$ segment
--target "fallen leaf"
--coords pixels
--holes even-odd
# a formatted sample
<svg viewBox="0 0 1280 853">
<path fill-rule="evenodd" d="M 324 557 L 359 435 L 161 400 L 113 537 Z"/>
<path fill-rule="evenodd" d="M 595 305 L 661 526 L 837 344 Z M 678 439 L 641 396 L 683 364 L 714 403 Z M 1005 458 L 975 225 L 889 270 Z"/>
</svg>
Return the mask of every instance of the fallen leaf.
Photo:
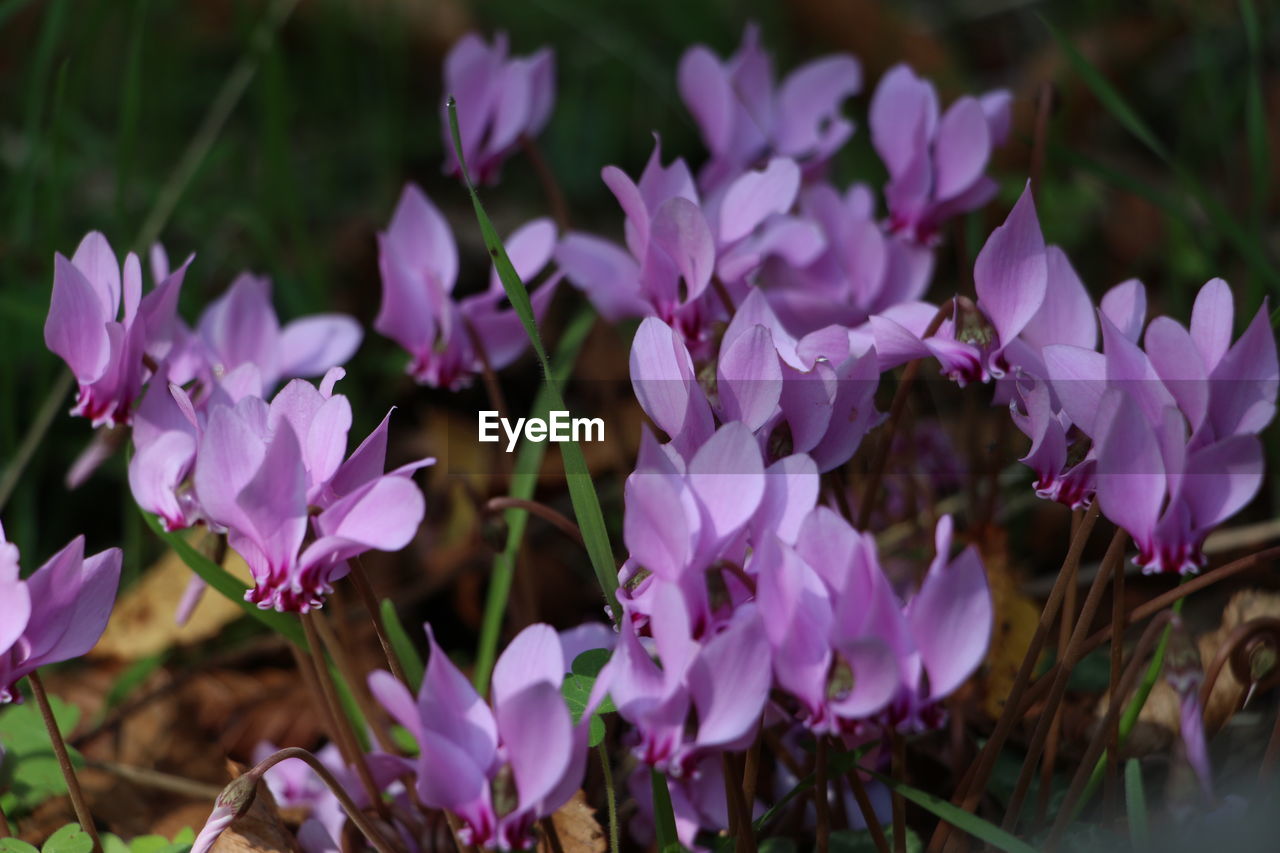
<svg viewBox="0 0 1280 853">
<path fill-rule="evenodd" d="M 175 614 L 193 576 L 192 572 L 175 552 L 170 551 L 145 572 L 141 580 L 131 586 L 119 599 L 104 634 L 91 654 L 96 657 L 113 657 L 128 661 L 135 661 L 164 651 L 174 646 L 198 643 L 216 636 L 225 626 L 243 615 L 241 606 L 208 589 L 187 623 L 179 627 L 175 619 Z M 233 551 L 229 551 L 223 565 L 230 573 L 246 583 L 250 582 L 250 573 L 243 559 Z M 187 536 L 197 548 L 206 551 L 209 533 L 202 531 Z"/>
<path fill-rule="evenodd" d="M 588 804 L 584 791 L 579 790 L 569 801 L 553 814 L 552 821 L 564 853 L 604 853 L 608 845 L 605 831 L 596 818 L 596 811 Z M 539 845 L 540 853 L 550 853 L 550 845 L 544 838 Z"/>
</svg>

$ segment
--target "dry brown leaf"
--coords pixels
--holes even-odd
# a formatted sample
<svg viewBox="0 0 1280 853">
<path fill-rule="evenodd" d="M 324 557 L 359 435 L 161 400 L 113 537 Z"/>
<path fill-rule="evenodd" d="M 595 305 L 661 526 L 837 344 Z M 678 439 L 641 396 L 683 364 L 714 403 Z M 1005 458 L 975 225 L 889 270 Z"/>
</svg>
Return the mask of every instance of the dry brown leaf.
<svg viewBox="0 0 1280 853">
<path fill-rule="evenodd" d="M 584 791 L 580 790 L 551 817 L 564 853 L 604 853 L 608 846 L 605 832 L 596 817 L 596 811 L 588 804 Z M 544 839 L 539 845 L 540 853 L 550 853 L 550 844 Z"/>
<path fill-rule="evenodd" d="M 1138 723 L 1126 744 L 1126 752 L 1136 756 L 1165 750 L 1180 731 L 1180 712 L 1178 695 L 1163 677 L 1154 686 L 1138 717 Z M 1280 617 L 1280 594 L 1254 589 L 1236 592 L 1225 606 L 1220 627 L 1198 637 L 1197 642 L 1202 668 L 1207 671 L 1219 649 L 1231 631 L 1241 624 L 1262 617 Z M 1205 721 L 1207 732 L 1218 731 L 1239 707 L 1244 698 L 1246 686 L 1237 681 L 1229 665 L 1223 667 L 1214 685 L 1205 708 Z M 1103 695 L 1094 713 L 1099 718 L 1105 714 L 1109 703 L 1109 696 Z"/>
<path fill-rule="evenodd" d="M 264 782 L 259 781 L 254 801 L 247 813 L 230 824 L 219 837 L 212 848 L 212 853 L 257 853 L 261 851 L 295 851 L 299 849 L 295 836 L 286 828 L 274 798 Z M 240 776 L 244 769 L 229 760 L 228 764 L 234 778 Z"/>
<path fill-rule="evenodd" d="M 151 656 L 174 646 L 197 643 L 214 637 L 229 623 L 243 615 L 240 605 L 208 590 L 187 623 L 180 627 L 175 620 L 175 613 L 193 575 L 176 552 L 170 551 L 148 570 L 139 582 L 131 586 L 121 597 L 113 611 L 107 628 L 92 654 L 132 661 Z M 223 565 L 231 574 L 247 583 L 251 580 L 248 567 L 237 554 L 229 551 Z M 191 536 L 193 546 L 203 549 L 207 532 Z"/>
</svg>

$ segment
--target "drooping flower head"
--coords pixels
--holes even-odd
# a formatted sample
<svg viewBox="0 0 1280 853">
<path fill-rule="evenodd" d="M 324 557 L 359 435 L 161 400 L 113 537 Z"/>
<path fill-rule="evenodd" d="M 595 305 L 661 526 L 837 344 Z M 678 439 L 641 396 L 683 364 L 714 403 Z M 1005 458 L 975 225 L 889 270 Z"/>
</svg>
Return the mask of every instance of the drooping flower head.
<svg viewBox="0 0 1280 853">
<path fill-rule="evenodd" d="M 444 94 L 455 98 L 463 156 L 474 179 L 479 182 L 489 182 L 496 178 L 503 161 L 519 144 L 521 137 L 535 137 L 547 123 L 554 103 L 555 71 L 554 55 L 549 48 L 543 48 L 528 56 L 509 57 L 507 35 L 500 32 L 489 45 L 478 35 L 471 33 L 459 40 L 446 57 L 444 68 Z M 446 173 L 457 173 L 459 169 L 446 108 L 442 106 L 442 124 Z"/>
<path fill-rule="evenodd" d="M 425 806 L 452 810 L 463 821 L 462 841 L 484 848 L 509 850 L 529 847 L 535 822 L 554 813 L 582 785 L 587 749 L 586 723 L 575 726 L 559 689 L 567 669 L 557 632 L 546 624 L 535 624 L 519 633 L 499 658 L 494 669 L 491 689 L 492 705 L 485 702 L 437 644 L 430 626 L 426 627 L 430 649 L 426 673 L 416 700 L 402 683 L 383 670 L 370 675 L 369 689 L 394 719 L 416 737 L 420 751 L 416 764 L 418 796 Z"/>
<path fill-rule="evenodd" d="M 346 561 L 368 550 L 398 551 L 410 542 L 426 511 L 422 494 L 410 475 L 431 460 L 422 460 L 384 474 L 387 419 L 344 461 L 351 411 L 346 397 L 331 393 L 338 369 L 317 388 L 302 380 L 293 380 L 268 404 L 254 395 L 211 410 L 200 437 L 193 473 L 194 495 L 203 517 L 215 528 L 225 530 L 229 545 L 246 559 L 256 584 L 245 596 L 263 608 L 304 612 L 320 605 L 332 582 L 346 574 Z M 309 530 L 314 537 L 303 547 Z"/>
<path fill-rule="evenodd" d="M 455 390 L 469 385 L 485 366 L 497 370 L 511 364 L 528 345 L 518 315 L 510 308 L 500 279 L 493 270 L 486 291 L 459 299 L 452 296 L 458 275 L 458 253 L 453 234 L 442 213 L 415 184 L 408 184 L 402 193 L 387 231 L 379 234 L 379 262 L 382 278 L 382 305 L 373 327 L 402 346 L 412 357 L 406 371 L 423 384 Z M 503 242 L 518 275 L 529 284 L 549 265 L 557 237 L 551 220 L 539 219 L 524 225 Z M 534 290 L 531 297 L 536 317 L 540 318 L 550 303 L 560 276 L 556 273 Z"/>
<path fill-rule="evenodd" d="M 0 704 L 17 700 L 17 681 L 40 667 L 76 658 L 88 652 L 97 642 L 106 626 L 118 588 L 122 555 L 117 547 L 85 558 L 84 537 L 77 537 L 24 580 L 19 579 L 18 549 L 6 540 L 0 526 Z"/>
<path fill-rule="evenodd" d="M 891 177 L 885 189 L 892 229 L 925 244 L 933 239 L 945 218 L 981 207 L 996 194 L 996 183 L 984 173 L 993 149 L 1005 142 L 1009 132 L 1011 95 L 1002 89 L 980 97 L 964 96 L 939 115 L 938 97 L 931 83 L 919 77 L 906 65 L 895 66 L 883 76 L 872 99 L 869 117 L 872 141 Z"/>
<path fill-rule="evenodd" d="M 129 253 L 122 268 L 104 235 L 93 231 L 84 237 L 71 259 L 56 253 L 52 299 L 44 330 L 45 344 L 69 365 L 80 388 L 72 414 L 89 418 L 94 426 L 130 423 L 134 404 L 156 360 L 165 355 L 174 333 L 178 293 L 185 274 L 186 264 L 157 283 L 153 290 L 143 297 L 141 263 L 135 254 Z"/>
<path fill-rule="evenodd" d="M 681 97 L 695 119 L 711 158 L 700 175 L 700 184 L 709 191 L 774 154 L 797 159 L 816 173 L 851 136 L 855 125 L 840 113 L 842 102 L 862 89 L 861 67 L 853 56 L 842 54 L 821 57 L 794 70 L 779 83 L 775 81 L 771 59 L 761 46 L 759 26 L 748 24 L 738 50 L 727 60 L 720 59 L 707 46 L 697 45 L 684 52 L 678 70 L 678 84 Z"/>
</svg>

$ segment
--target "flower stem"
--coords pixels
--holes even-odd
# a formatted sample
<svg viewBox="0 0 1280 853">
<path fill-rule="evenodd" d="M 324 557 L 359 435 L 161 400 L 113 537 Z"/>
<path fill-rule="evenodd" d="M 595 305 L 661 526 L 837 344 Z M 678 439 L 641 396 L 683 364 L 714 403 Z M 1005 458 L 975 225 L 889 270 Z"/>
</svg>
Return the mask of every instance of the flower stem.
<svg viewBox="0 0 1280 853">
<path fill-rule="evenodd" d="M 576 523 L 563 514 L 548 506 L 537 501 L 507 496 L 498 496 L 488 500 L 485 506 L 487 512 L 495 513 L 513 509 L 523 510 L 550 523 L 579 545 L 585 544 L 580 530 Z"/>
<path fill-rule="evenodd" d="M 1082 553 L 1100 513 L 1100 508 L 1095 500 L 1073 534 L 1062 568 L 1041 614 L 1040 620 L 1024 655 L 1003 709 L 990 738 L 979 754 L 970 771 L 957 788 L 951 802 L 969 812 L 975 809 L 994 767 L 998 756 L 1021 715 L 1021 704 L 1048 635 L 1065 597 L 1069 585 L 1074 582 Z M 941 820 L 930 841 L 928 851 L 941 851 L 951 832 L 951 824 Z"/>
<path fill-rule="evenodd" d="M 906 853 L 906 835 L 905 800 L 902 796 L 899 788 L 895 787 L 892 797 L 892 833 L 894 853 Z M 898 731 L 890 731 L 890 737 L 892 748 L 892 773 L 895 781 L 902 784 L 905 780 L 906 768 L 905 738 Z"/>
<path fill-rule="evenodd" d="M 336 779 L 327 767 L 308 751 L 300 748 L 290 747 L 279 751 L 266 758 L 246 773 L 258 779 L 269 769 L 282 761 L 293 758 L 304 761 L 316 774 L 335 796 L 352 821 L 371 844 L 380 853 L 396 853 L 363 812 L 358 808 L 348 792 Z"/>
<path fill-rule="evenodd" d="M 721 754 L 726 796 L 730 818 L 731 834 L 735 836 L 735 853 L 755 853 L 756 846 L 749 807 L 745 799 L 741 785 L 741 775 L 735 758 L 729 751 Z"/>
<path fill-rule="evenodd" d="M 856 801 L 878 853 L 890 853 L 890 847 L 882 826 L 867 793 L 858 768 L 856 765 L 848 772 L 847 776 Z"/>
<path fill-rule="evenodd" d="M 570 226 L 569 208 L 564 194 L 541 150 L 533 139 L 525 134 L 521 134 L 518 142 L 533 168 L 545 195 L 558 229 L 563 234 L 569 230 Z"/>
<path fill-rule="evenodd" d="M 1100 568 L 1089 590 L 1060 667 L 1053 683 L 1044 709 L 1035 729 L 1014 791 L 1010 799 L 1002 824 L 1003 829 L 1010 830 L 1016 822 L 1045 742 L 1052 719 L 1064 696 L 1070 674 L 1081 657 L 1084 638 L 1097 613 L 1112 572 L 1123 571 L 1124 550 L 1129 536 L 1122 528 L 1118 528 L 1113 536 Z"/>
<path fill-rule="evenodd" d="M 2 805 L 0 805 L 0 839 L 11 837 L 12 833 Z"/>
<path fill-rule="evenodd" d="M 346 764 L 354 769 L 374 809 L 385 819 L 389 817 L 385 804 L 378 790 L 350 723 L 338 699 L 336 688 L 329 674 L 328 666 L 314 622 L 315 614 L 302 614 L 302 622 L 307 641 L 311 663 L 323 702 L 328 711 L 331 738 L 337 744 Z"/>
<path fill-rule="evenodd" d="M 61 733 L 49 702 L 44 686 L 38 673 L 33 671 L 27 677 L 48 733 L 57 760 L 68 789 L 75 813 L 82 828 L 92 839 L 95 853 L 101 853 L 103 846 L 85 799 Z"/>
<path fill-rule="evenodd" d="M 374 591 L 366 573 L 358 557 L 349 562 L 350 571 L 349 575 L 360 599 L 368 614 L 392 674 L 412 691 L 414 687 L 409 682 L 397 656 L 394 652 L 389 637 L 381 619 L 379 606 Z"/>
<path fill-rule="evenodd" d="M 816 853 L 828 853 L 830 836 L 830 822 L 828 792 L 827 761 L 827 746 L 825 738 L 819 737 L 816 744 L 814 778 L 814 798 L 816 817 Z"/>
<path fill-rule="evenodd" d="M 617 802 L 611 766 L 608 753 L 603 742 L 596 746 L 601 763 L 607 805 L 610 843 L 610 853 L 620 853 L 620 843 L 617 810 Z"/>
<path fill-rule="evenodd" d="M 547 839 L 552 853 L 565 853 L 562 843 L 552 817 L 548 816 L 540 819 L 539 824 L 543 833 Z"/>
<path fill-rule="evenodd" d="M 382 710 L 372 700 L 365 686 L 359 678 L 346 652 L 334 631 L 318 610 L 308 616 L 314 619 L 314 624 L 325 647 L 342 677 L 348 684 L 351 696 L 367 722 L 380 748 L 387 752 L 395 752 L 395 746 L 386 725 Z"/>
</svg>

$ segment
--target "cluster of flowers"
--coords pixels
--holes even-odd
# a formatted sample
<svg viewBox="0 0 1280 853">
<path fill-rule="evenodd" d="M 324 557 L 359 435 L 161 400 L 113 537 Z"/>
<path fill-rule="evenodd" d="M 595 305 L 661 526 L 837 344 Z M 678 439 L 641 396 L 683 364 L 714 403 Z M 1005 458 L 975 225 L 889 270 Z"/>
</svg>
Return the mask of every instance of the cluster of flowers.
<svg viewBox="0 0 1280 853">
<path fill-rule="evenodd" d="M 1041 496 L 1079 507 L 1093 501 L 1136 540 L 1139 563 L 1152 570 L 1195 571 L 1206 534 L 1250 500 L 1263 474 L 1258 432 L 1273 418 L 1279 373 L 1265 308 L 1233 345 L 1231 289 L 1215 279 L 1198 296 L 1189 330 L 1166 317 L 1145 325 L 1145 292 L 1136 281 L 1116 286 L 1096 308 L 1062 250 L 1044 244 L 1029 187 L 975 259 L 976 302 L 958 295 L 942 307 L 923 301 L 946 220 L 986 204 L 997 190 L 985 167 L 1011 129 L 1008 93 L 959 98 L 943 111 L 933 87 L 902 65 L 884 74 L 870 102 L 870 139 L 888 169 L 882 212 L 869 185 L 833 186 L 826 167 L 855 130 L 841 106 L 862 88 L 860 65 L 849 55 L 817 59 L 778 81 L 753 27 L 729 60 L 696 46 L 681 59 L 677 83 L 710 155 L 696 174 L 681 158 L 664 164 L 659 143 L 638 180 L 611 166 L 602 175 L 624 212 L 624 244 L 536 220 L 515 231 L 505 245 L 541 316 L 562 281 L 583 292 L 606 320 L 641 319 L 629 358 L 633 390 L 652 423 L 625 487 L 625 546 L 612 657 L 597 678 L 586 715 L 609 695 L 626 723 L 637 763 L 668 774 L 682 842 L 729 823 L 719 754 L 748 746 L 762 724 L 859 745 L 941 724 L 942 705 L 984 658 L 994 618 L 983 565 L 974 548 L 956 549 L 951 518 L 938 520 L 932 563 L 897 582 L 881 566 L 875 541 L 821 498 L 820 476 L 846 464 L 881 417 L 874 404 L 880 374 L 912 359 L 934 359 L 956 383 L 989 382 L 1033 444 L 1026 458 Z M 301 611 L 315 607 L 357 553 L 403 548 L 423 518 L 423 497 L 409 477 L 425 460 L 385 473 L 386 420 L 348 457 L 351 406 L 333 389 L 360 336 L 350 319 L 316 316 L 279 328 L 263 280 L 245 276 L 189 330 L 175 315 L 184 266 L 172 274 L 157 252 L 154 290 L 142 299 L 140 263 L 130 254 L 121 272 L 104 238 L 90 234 L 70 262 L 59 255 L 46 339 L 80 380 L 77 414 L 134 428 L 130 480 L 137 500 L 173 530 L 201 523 L 223 533 L 252 569 L 259 606 Z M 586 736 L 560 698 L 568 644 L 545 625 L 520 633 L 497 663 L 488 704 L 430 639 L 430 664 L 418 699 L 387 673 L 374 674 L 370 690 L 420 745 L 417 762 L 394 761 L 385 781 L 394 797 L 410 777 L 419 803 L 456 813 L 467 843 L 504 849 L 526 847 L 536 820 L 552 813 L 582 784 Z M 527 342 L 495 274 L 484 292 L 455 298 L 459 251 L 445 217 L 416 186 L 408 185 L 379 244 L 384 299 L 374 327 L 410 353 L 408 372 L 423 384 L 455 390 L 516 360 Z M 552 112 L 554 64 L 549 52 L 511 59 L 505 42 L 466 38 L 445 60 L 446 87 L 456 96 L 463 155 L 482 180 L 496 179 L 505 158 L 538 133 Z M 334 849 L 335 827 L 304 836 L 309 849 Z M 308 799 L 321 825 L 337 808 Z M 282 378 L 323 376 L 318 386 L 296 378 L 266 401 Z M 272 770 L 283 786 L 292 769 Z"/>
<path fill-rule="evenodd" d="M 75 413 L 91 418 L 96 426 L 131 427 L 133 454 L 129 464 L 129 482 L 136 501 L 172 531 L 202 524 L 223 535 L 250 567 L 255 584 L 247 597 L 265 608 L 300 611 L 319 605 L 330 584 L 346 572 L 346 561 L 369 549 L 398 550 L 407 544 L 423 518 L 425 500 L 410 476 L 427 459 L 384 474 L 388 423 L 386 419 L 347 457 L 346 450 L 352 415 L 349 401 L 333 389 L 361 338 L 360 328 L 349 316 L 315 315 L 281 326 L 271 305 L 269 281 L 245 273 L 237 278 L 225 295 L 206 308 L 193 330 L 177 316 L 178 292 L 191 259 L 171 273 L 162 249 L 152 250 L 153 289 L 143 298 L 141 263 L 131 252 L 121 266 L 104 235 L 95 232 L 86 236 L 70 260 L 57 254 L 51 306 L 45 328 L 46 345 L 66 361 L 80 385 Z M 323 375 L 318 386 L 297 377 L 268 399 L 283 378 Z"/>
</svg>

